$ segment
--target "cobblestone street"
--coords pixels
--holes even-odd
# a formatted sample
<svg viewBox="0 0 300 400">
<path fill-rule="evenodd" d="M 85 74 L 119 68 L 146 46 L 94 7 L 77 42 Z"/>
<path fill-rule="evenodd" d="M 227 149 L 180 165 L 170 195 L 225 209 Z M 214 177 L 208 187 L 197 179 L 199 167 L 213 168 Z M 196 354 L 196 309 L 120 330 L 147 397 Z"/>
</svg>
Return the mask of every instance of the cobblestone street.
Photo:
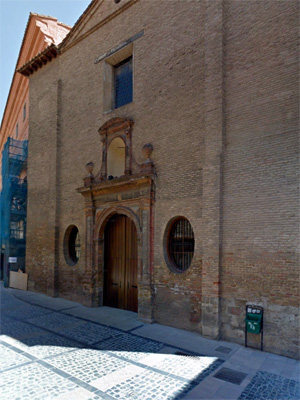
<svg viewBox="0 0 300 400">
<path fill-rule="evenodd" d="M 236 344 L 207 340 L 196 334 L 156 324 L 150 325 L 141 323 L 134 313 L 105 307 L 94 309 L 87 308 L 70 301 L 12 289 L 4 289 L 1 281 L 0 392 L 0 398 L 9 400 L 18 399 L 38 400 L 45 399 L 146 399 L 251 399 L 255 400 L 282 399 L 299 399 L 299 361 L 243 347 Z"/>
</svg>

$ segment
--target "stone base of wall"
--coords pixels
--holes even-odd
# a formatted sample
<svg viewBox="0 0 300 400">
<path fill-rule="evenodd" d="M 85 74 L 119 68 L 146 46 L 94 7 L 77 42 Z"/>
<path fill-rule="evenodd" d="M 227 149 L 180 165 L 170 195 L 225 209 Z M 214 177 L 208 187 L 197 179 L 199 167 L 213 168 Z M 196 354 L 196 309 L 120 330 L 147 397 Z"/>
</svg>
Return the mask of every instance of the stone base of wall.
<svg viewBox="0 0 300 400">
<path fill-rule="evenodd" d="M 184 329 L 201 333 L 200 326 L 201 314 L 195 311 L 192 305 L 191 296 L 190 294 L 182 290 L 178 290 L 178 288 L 170 287 L 164 287 L 162 288 L 156 288 L 154 312 L 154 316 L 155 322 L 175 327 L 180 329 Z"/>
<path fill-rule="evenodd" d="M 203 296 L 202 299 L 202 335 L 211 339 L 219 340 L 220 336 L 220 317 L 219 312 L 220 314 L 219 308 L 220 300 L 219 298 Z"/>
<path fill-rule="evenodd" d="M 26 271 L 28 274 L 28 291 L 30 291 L 38 293 L 47 294 L 46 281 L 45 277 L 43 275 L 45 274 L 40 274 L 35 270 L 27 267 Z"/>
<path fill-rule="evenodd" d="M 234 299 L 221 299 L 221 338 L 244 345 L 245 339 L 245 310 L 246 304 L 254 304 L 264 307 L 263 346 L 263 350 L 284 356 L 299 359 L 300 355 L 299 349 L 300 347 L 300 324 L 299 309 L 296 307 L 275 305 L 269 303 L 265 300 L 261 301 Z M 248 347 L 254 348 L 260 350 L 260 335 L 248 334 Z"/>
</svg>

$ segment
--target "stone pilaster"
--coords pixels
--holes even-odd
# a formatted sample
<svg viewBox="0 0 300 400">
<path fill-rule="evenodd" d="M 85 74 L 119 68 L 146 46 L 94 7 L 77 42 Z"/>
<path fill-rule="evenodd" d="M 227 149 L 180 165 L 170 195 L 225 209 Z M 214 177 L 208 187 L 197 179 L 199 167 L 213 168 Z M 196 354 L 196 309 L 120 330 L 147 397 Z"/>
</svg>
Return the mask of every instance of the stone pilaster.
<svg viewBox="0 0 300 400">
<path fill-rule="evenodd" d="M 220 334 L 220 271 L 222 228 L 222 160 L 224 128 L 223 71 L 223 0 L 206 0 L 205 29 L 205 157 L 203 171 L 203 249 L 202 304 L 202 334 L 212 338 L 218 338 Z"/>
<path fill-rule="evenodd" d="M 51 129 L 52 134 L 52 138 L 49 142 L 49 146 L 51 146 L 51 162 L 49 165 L 49 190 L 48 203 L 49 211 L 48 222 L 49 240 L 47 278 L 47 286 L 46 288 L 48 296 L 57 297 L 58 295 L 58 279 L 59 235 L 59 216 L 60 198 L 59 181 L 60 161 L 59 146 L 61 131 L 62 105 L 62 84 L 61 80 L 58 80 L 55 90 L 56 90 L 56 96 L 54 97 L 56 100 L 56 121 L 55 119 L 56 126 Z"/>
<path fill-rule="evenodd" d="M 153 295 L 152 274 L 153 276 L 152 267 L 151 247 L 153 246 L 151 238 L 153 228 L 151 207 L 154 207 L 149 203 L 149 207 L 145 207 L 142 211 L 142 242 L 140 247 L 141 255 L 141 259 L 142 267 L 141 276 L 139 280 L 138 299 L 138 316 L 140 320 L 144 322 L 151 323 L 154 321 L 153 314 Z"/>
<path fill-rule="evenodd" d="M 96 297 L 94 291 L 96 284 L 96 275 L 94 259 L 94 228 L 95 210 L 93 198 L 91 191 L 85 199 L 85 207 L 86 237 L 86 241 L 85 245 L 86 249 L 85 270 L 83 281 L 83 287 L 84 299 L 83 304 L 87 306 L 97 306 L 99 305 Z"/>
</svg>

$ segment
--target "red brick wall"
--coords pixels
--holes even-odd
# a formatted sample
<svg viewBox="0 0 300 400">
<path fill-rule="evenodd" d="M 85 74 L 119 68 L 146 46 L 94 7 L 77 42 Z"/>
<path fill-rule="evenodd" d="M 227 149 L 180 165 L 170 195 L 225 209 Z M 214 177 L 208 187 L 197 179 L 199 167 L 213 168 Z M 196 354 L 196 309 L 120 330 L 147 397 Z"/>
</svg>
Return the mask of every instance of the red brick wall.
<svg viewBox="0 0 300 400">
<path fill-rule="evenodd" d="M 224 307 L 222 317 L 224 338 L 243 338 L 243 312 L 240 317 L 238 325 L 232 330 L 233 312 L 230 307 L 237 305 L 242 312 L 246 302 L 263 305 L 265 309 L 265 348 L 285 352 L 289 355 L 297 352 L 297 341 L 291 340 L 290 335 L 297 339 L 297 318 L 299 302 L 299 255 L 296 250 L 299 232 L 297 176 L 299 172 L 298 136 L 299 122 L 299 84 L 297 44 L 298 18 L 298 3 L 294 1 L 288 2 L 259 1 L 247 2 L 227 1 L 225 8 L 225 89 L 226 93 L 223 222 L 222 295 Z M 288 322 L 290 333 L 287 339 L 285 331 Z"/>
</svg>

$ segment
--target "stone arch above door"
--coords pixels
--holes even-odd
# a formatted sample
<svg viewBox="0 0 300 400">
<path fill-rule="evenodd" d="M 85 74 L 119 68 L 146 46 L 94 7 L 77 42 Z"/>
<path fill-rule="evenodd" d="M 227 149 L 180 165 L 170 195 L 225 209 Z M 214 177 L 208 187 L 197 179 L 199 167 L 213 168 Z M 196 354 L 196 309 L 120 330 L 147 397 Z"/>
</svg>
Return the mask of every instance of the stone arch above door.
<svg viewBox="0 0 300 400">
<path fill-rule="evenodd" d="M 109 207 L 103 210 L 99 210 L 96 212 L 96 216 L 94 234 L 94 240 L 96 241 L 100 239 L 101 241 L 104 237 L 104 232 L 106 224 L 113 214 L 123 214 L 130 218 L 134 223 L 136 227 L 138 241 L 142 240 L 141 239 L 141 225 L 139 217 L 129 207 L 117 206 Z"/>
</svg>

